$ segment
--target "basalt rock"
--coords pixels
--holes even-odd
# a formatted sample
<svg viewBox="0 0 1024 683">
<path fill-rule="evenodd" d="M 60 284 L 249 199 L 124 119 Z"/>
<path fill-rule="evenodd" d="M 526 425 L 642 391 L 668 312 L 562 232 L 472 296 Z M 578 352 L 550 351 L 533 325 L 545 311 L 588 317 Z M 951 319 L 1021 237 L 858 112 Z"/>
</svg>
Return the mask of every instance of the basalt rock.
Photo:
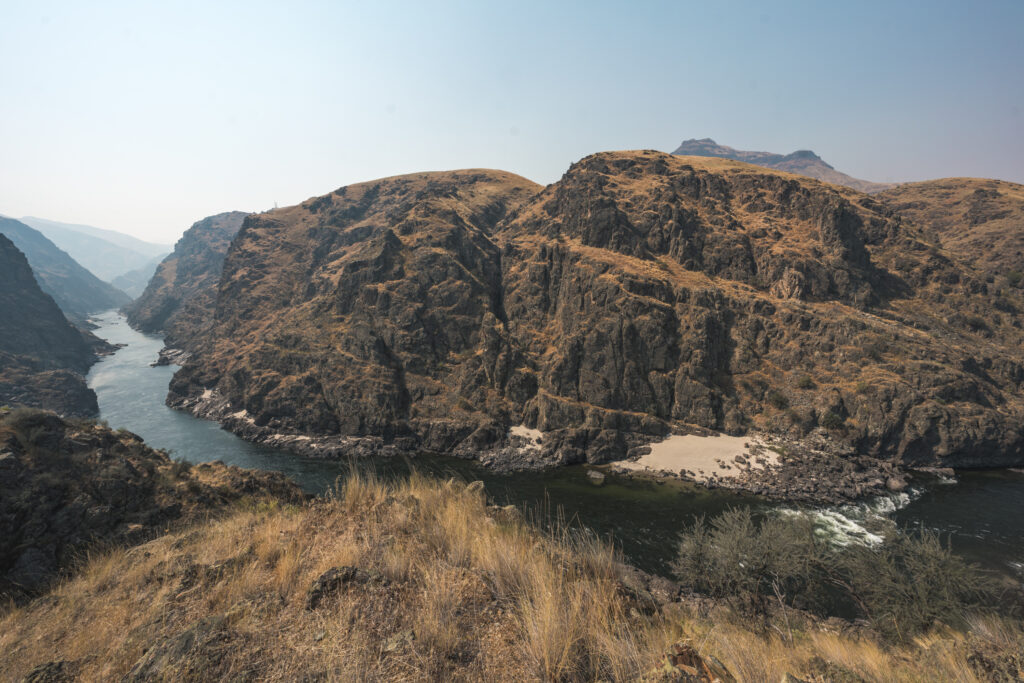
<svg viewBox="0 0 1024 683">
<path fill-rule="evenodd" d="M 304 499 L 300 489 L 280 474 L 248 471 L 218 463 L 191 466 L 172 462 L 165 453 L 148 448 L 137 436 L 84 421 L 68 422 L 53 413 L 24 409 L 0 411 L 0 596 L 19 598 L 38 592 L 71 567 L 94 545 L 135 544 L 165 531 L 169 525 L 206 516 L 242 498 L 266 498 L 295 503 Z"/>
<path fill-rule="evenodd" d="M 595 154 L 573 165 L 560 181 L 543 189 L 509 173 L 476 170 L 403 176 L 350 186 L 296 206 L 247 217 L 229 250 L 211 313 L 189 344 L 190 356 L 171 384 L 169 403 L 218 420 L 246 438 L 292 444 L 300 452 L 327 456 L 426 450 L 476 458 L 498 467 L 610 462 L 676 431 L 714 430 L 737 434 L 754 430 L 795 439 L 822 432 L 844 449 L 912 466 L 1004 466 L 1024 463 L 1024 336 L 1018 319 L 994 310 L 989 285 L 981 274 L 941 251 L 925 231 L 868 195 L 793 175 L 726 160 L 683 158 L 652 151 Z M 539 429 L 541 439 L 517 437 L 519 428 Z M 1021 296 L 1008 291 L 1006 305 L 1021 308 Z"/>
</svg>

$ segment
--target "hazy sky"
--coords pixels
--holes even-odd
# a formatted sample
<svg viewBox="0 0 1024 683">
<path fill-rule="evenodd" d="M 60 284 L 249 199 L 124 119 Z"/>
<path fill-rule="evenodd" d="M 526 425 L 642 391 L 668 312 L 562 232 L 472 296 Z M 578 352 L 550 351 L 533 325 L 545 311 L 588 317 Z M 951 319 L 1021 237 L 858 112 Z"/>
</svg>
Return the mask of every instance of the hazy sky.
<svg viewBox="0 0 1024 683">
<path fill-rule="evenodd" d="M 0 2 L 0 212 L 95 225 L 169 243 L 196 219 L 225 210 L 259 210 L 298 202 L 349 183 L 406 172 L 471 167 L 503 168 L 543 183 L 555 181 L 573 161 L 595 151 L 632 148 L 674 149 L 684 138 L 705 137 L 739 148 L 787 152 L 810 147 L 843 173 L 878 181 L 972 175 L 1024 182 L 1024 1 L 908 2 L 501 2 L 179 2 L 60 2 Z"/>
</svg>

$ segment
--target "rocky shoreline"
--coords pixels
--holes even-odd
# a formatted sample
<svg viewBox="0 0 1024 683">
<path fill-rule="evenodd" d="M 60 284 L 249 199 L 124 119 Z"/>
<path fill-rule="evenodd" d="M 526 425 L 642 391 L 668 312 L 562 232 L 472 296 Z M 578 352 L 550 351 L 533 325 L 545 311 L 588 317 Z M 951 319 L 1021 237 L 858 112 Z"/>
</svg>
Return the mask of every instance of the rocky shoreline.
<svg viewBox="0 0 1024 683">
<path fill-rule="evenodd" d="M 754 445 L 752 457 L 763 461 L 763 451 L 773 450 L 773 464 L 758 468 L 748 461 L 721 464 L 730 474 L 713 473 L 706 478 L 684 471 L 626 469 L 621 462 L 591 463 L 591 467 L 620 476 L 690 481 L 712 489 L 727 489 L 791 502 L 824 505 L 837 505 L 905 490 L 915 474 L 894 462 L 856 454 L 850 446 L 830 439 L 820 431 L 801 439 L 761 433 L 749 435 L 752 441 L 763 439 L 766 445 Z M 243 410 L 236 410 L 213 389 L 198 397 L 168 396 L 168 405 L 200 418 L 218 422 L 222 428 L 252 443 L 287 450 L 303 457 L 337 460 L 348 458 L 391 457 L 415 457 L 422 454 L 445 455 L 474 460 L 498 473 L 545 469 L 582 463 L 551 456 L 550 447 L 541 445 L 546 436 L 535 430 L 513 430 L 502 440 L 484 449 L 472 451 L 464 447 L 443 454 L 426 449 L 413 437 L 399 437 L 388 441 L 378 436 L 322 436 L 282 433 L 260 425 Z M 651 446 L 638 445 L 628 450 L 628 459 L 636 460 L 648 452 Z M 952 470 L 943 468 L 930 474 L 952 476 Z M 924 472 L 936 468 L 914 470 Z"/>
</svg>

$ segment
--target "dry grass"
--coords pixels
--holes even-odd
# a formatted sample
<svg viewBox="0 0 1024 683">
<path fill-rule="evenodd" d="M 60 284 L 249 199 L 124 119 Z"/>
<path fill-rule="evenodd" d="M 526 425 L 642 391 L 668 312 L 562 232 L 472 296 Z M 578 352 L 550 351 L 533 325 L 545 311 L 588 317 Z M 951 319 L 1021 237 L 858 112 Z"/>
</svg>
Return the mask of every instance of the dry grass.
<svg viewBox="0 0 1024 683">
<path fill-rule="evenodd" d="M 996 621 L 979 622 L 971 636 L 944 631 L 919 641 L 913 651 L 886 651 L 872 641 L 815 630 L 797 631 L 792 638 L 760 634 L 726 616 L 704 617 L 679 604 L 662 610 L 645 609 L 625 587 L 628 580 L 613 550 L 591 538 L 566 530 L 546 536 L 520 521 L 498 520 L 479 490 L 454 481 L 442 482 L 418 476 L 390 485 L 363 474 L 349 478 L 336 495 L 301 507 L 268 505 L 249 507 L 128 550 L 117 550 L 93 558 L 80 575 L 27 606 L 9 609 L 0 620 L 0 679 L 15 680 L 44 661 L 65 660 L 81 681 L 120 680 L 142 659 L 150 667 L 136 672 L 157 680 L 257 679 L 262 680 L 651 680 L 670 644 L 682 640 L 721 660 L 741 681 L 778 681 L 786 672 L 808 677 L 849 670 L 870 681 L 978 680 L 966 658 L 970 643 L 980 640 L 992 653 L 1014 652 L 1022 643 L 1020 626 Z M 339 566 L 360 567 L 364 578 L 341 586 L 315 609 L 307 609 L 308 589 L 325 570 Z"/>
</svg>

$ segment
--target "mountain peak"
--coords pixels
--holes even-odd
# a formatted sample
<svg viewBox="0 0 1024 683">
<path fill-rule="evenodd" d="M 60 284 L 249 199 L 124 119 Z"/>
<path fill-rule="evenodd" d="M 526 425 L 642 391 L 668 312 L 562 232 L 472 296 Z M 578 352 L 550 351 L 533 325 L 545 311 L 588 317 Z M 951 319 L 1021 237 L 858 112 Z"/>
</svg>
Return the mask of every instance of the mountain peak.
<svg viewBox="0 0 1024 683">
<path fill-rule="evenodd" d="M 717 157 L 730 159 L 807 176 L 829 183 L 846 186 L 862 192 L 872 193 L 891 188 L 893 184 L 876 183 L 851 177 L 836 170 L 813 151 L 805 149 L 795 151 L 786 155 L 769 152 L 740 150 L 724 145 L 720 145 L 710 138 L 686 140 L 672 153 L 676 155 Z"/>
</svg>

